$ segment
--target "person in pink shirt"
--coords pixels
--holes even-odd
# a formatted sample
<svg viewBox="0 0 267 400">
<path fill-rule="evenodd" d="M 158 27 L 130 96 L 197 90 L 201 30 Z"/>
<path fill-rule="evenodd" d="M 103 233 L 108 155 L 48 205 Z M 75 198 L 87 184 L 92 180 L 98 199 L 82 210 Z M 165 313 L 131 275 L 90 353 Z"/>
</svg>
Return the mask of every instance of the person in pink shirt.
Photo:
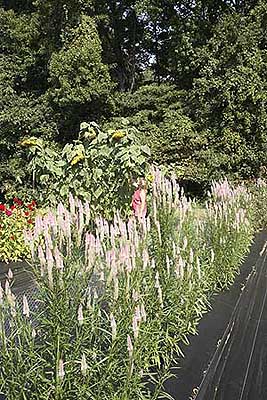
<svg viewBox="0 0 267 400">
<path fill-rule="evenodd" d="M 134 216 L 138 219 L 139 223 L 140 221 L 141 223 L 146 216 L 147 210 L 147 204 L 146 197 L 147 191 L 146 182 L 144 178 L 140 178 L 137 182 L 134 182 L 135 189 L 136 188 L 132 198 L 132 208 Z"/>
</svg>

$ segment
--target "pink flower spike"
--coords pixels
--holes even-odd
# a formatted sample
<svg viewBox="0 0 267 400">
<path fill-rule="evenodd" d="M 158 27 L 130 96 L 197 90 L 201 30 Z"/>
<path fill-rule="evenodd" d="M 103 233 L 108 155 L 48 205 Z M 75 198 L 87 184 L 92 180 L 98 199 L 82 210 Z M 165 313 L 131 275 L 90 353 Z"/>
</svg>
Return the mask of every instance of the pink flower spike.
<svg viewBox="0 0 267 400">
<path fill-rule="evenodd" d="M 62 359 L 59 360 L 58 371 L 58 378 L 62 380 L 64 379 L 65 374 L 64 367 L 64 363 Z"/>
<path fill-rule="evenodd" d="M 110 314 L 110 318 L 112 331 L 112 340 L 114 341 L 116 337 L 117 333 L 117 325 L 113 314 Z"/>
<path fill-rule="evenodd" d="M 42 248 L 40 244 L 38 247 L 38 256 L 41 266 L 45 266 L 46 262 L 45 256 Z"/>
<path fill-rule="evenodd" d="M 26 295 L 23 295 L 23 315 L 24 315 L 28 318 L 29 318 L 30 312 L 30 311 Z"/>
<path fill-rule="evenodd" d="M 139 330 L 138 321 L 135 315 L 133 317 L 132 325 L 134 337 L 134 339 L 137 339 L 138 338 Z"/>
<path fill-rule="evenodd" d="M 130 358 L 132 358 L 133 354 L 133 346 L 132 341 L 130 335 L 127 335 L 127 347 Z"/>
<path fill-rule="evenodd" d="M 79 325 L 83 325 L 84 320 L 83 313 L 83 308 L 81 304 L 80 305 L 78 311 L 78 319 Z"/>
<path fill-rule="evenodd" d="M 13 278 L 13 273 L 11 269 L 9 267 L 8 274 L 8 279 L 11 281 Z"/>
<path fill-rule="evenodd" d="M 82 355 L 81 366 L 81 372 L 83 376 L 85 376 L 87 372 L 88 366 L 86 359 L 86 358 L 85 354 Z"/>
<path fill-rule="evenodd" d="M 144 322 L 146 322 L 147 318 L 146 312 L 145 309 L 144 304 L 141 304 L 141 316 Z"/>
<path fill-rule="evenodd" d="M 3 292 L 4 294 L 2 287 L 0 283 L 0 305 L 4 304 L 3 303 Z"/>
</svg>

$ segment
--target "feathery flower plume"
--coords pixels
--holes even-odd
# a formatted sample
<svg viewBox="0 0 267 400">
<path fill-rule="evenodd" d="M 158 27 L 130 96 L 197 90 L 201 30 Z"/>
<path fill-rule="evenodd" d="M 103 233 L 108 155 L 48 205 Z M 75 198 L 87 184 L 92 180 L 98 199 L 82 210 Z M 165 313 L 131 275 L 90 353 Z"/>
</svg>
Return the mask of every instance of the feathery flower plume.
<svg viewBox="0 0 267 400">
<path fill-rule="evenodd" d="M 62 359 L 59 360 L 58 369 L 58 378 L 61 380 L 63 380 L 65 375 L 64 367 L 64 363 Z"/>
<path fill-rule="evenodd" d="M 178 261 L 175 272 L 177 277 L 178 278 L 179 278 L 183 279 L 184 275 L 184 271 L 185 263 L 181 256 L 180 255 Z"/>
<path fill-rule="evenodd" d="M 9 281 L 7 279 L 5 282 L 5 292 L 6 296 L 11 292 L 10 287 Z"/>
<path fill-rule="evenodd" d="M 155 288 L 159 289 L 158 288 L 160 287 L 159 278 L 159 273 L 157 270 L 155 277 Z"/>
<path fill-rule="evenodd" d="M 3 290 L 1 284 L 0 285 L 0 305 L 4 304 L 3 303 Z"/>
<path fill-rule="evenodd" d="M 172 254 L 174 260 L 176 257 L 176 244 L 174 240 L 172 243 L 172 250 L 173 248 Z"/>
<path fill-rule="evenodd" d="M 143 263 L 143 269 L 144 271 L 147 267 L 149 260 L 149 255 L 147 249 L 145 248 L 142 253 Z"/>
<path fill-rule="evenodd" d="M 66 210 L 65 215 L 65 219 L 63 223 L 65 236 L 68 238 L 69 242 L 70 245 L 71 239 L 71 217 L 70 213 Z"/>
<path fill-rule="evenodd" d="M 155 220 L 155 224 L 157 228 L 159 241 L 160 245 L 162 244 L 161 231 L 161 229 L 160 224 L 158 220 Z"/>
<path fill-rule="evenodd" d="M 85 354 L 83 353 L 81 361 L 81 372 L 83 376 L 85 376 L 87 372 L 88 368 L 88 364 L 87 363 Z"/>
<path fill-rule="evenodd" d="M 29 318 L 30 312 L 30 311 L 26 295 L 23 295 L 23 315 L 24 315 L 28 318 Z"/>
<path fill-rule="evenodd" d="M 88 227 L 88 225 L 90 221 L 91 215 L 90 206 L 88 202 L 89 201 L 86 201 L 84 206 L 85 218 L 85 223 Z"/>
<path fill-rule="evenodd" d="M 147 216 L 146 221 L 147 229 L 146 227 L 148 233 L 149 232 L 151 231 L 151 221 L 150 216 Z"/>
<path fill-rule="evenodd" d="M 8 274 L 7 275 L 9 280 L 11 281 L 13 278 L 13 273 L 11 269 L 9 267 Z"/>
<path fill-rule="evenodd" d="M 153 200 L 153 213 L 154 221 L 156 224 L 157 218 L 157 205 L 155 197 Z"/>
<path fill-rule="evenodd" d="M 119 294 L 119 283 L 118 278 L 116 275 L 113 279 L 114 283 L 114 299 L 115 301 L 118 300 Z"/>
<path fill-rule="evenodd" d="M 141 319 L 142 318 L 145 323 L 147 319 L 147 317 L 145 309 L 144 305 L 142 302 L 140 311 L 141 315 Z"/>
<path fill-rule="evenodd" d="M 167 275 L 170 276 L 170 260 L 168 255 L 166 255 L 166 263 L 167 271 Z"/>
<path fill-rule="evenodd" d="M 200 260 L 198 256 L 197 257 L 197 262 L 196 260 L 197 267 L 198 277 L 200 281 L 201 278 L 201 271 Z"/>
<path fill-rule="evenodd" d="M 46 247 L 46 251 L 47 269 L 48 277 L 49 287 L 52 288 L 53 288 L 53 269 L 54 259 L 51 251 L 49 247 Z"/>
<path fill-rule="evenodd" d="M 133 288 L 132 298 L 134 302 L 138 302 L 138 301 L 140 297 L 139 293 L 134 289 Z"/>
<path fill-rule="evenodd" d="M 142 321 L 141 312 L 140 306 L 138 304 L 135 308 L 135 316 L 138 323 Z"/>
<path fill-rule="evenodd" d="M 212 248 L 211 251 L 211 263 L 213 263 L 215 259 L 215 254 Z"/>
<path fill-rule="evenodd" d="M 51 236 L 48 230 L 49 229 L 45 229 L 44 231 L 44 235 L 46 247 L 50 249 L 51 251 L 53 248 L 53 244 Z"/>
<path fill-rule="evenodd" d="M 117 333 L 117 325 L 113 314 L 110 314 L 110 318 L 112 331 L 112 340 L 114 341 L 116 337 Z"/>
<path fill-rule="evenodd" d="M 192 248 L 190 248 L 189 260 L 190 264 L 193 264 L 194 258 L 194 253 Z"/>
<path fill-rule="evenodd" d="M 79 325 L 83 325 L 84 319 L 83 312 L 83 308 L 82 304 L 80 304 L 78 310 L 78 319 Z"/>
<path fill-rule="evenodd" d="M 45 266 L 46 262 L 45 256 L 43 250 L 43 249 L 40 244 L 38 247 L 38 258 L 40 262 L 41 266 Z"/>
<path fill-rule="evenodd" d="M 161 307 L 162 309 L 163 307 L 163 301 L 162 290 L 159 284 L 158 290 L 158 294 L 159 300 Z"/>
<path fill-rule="evenodd" d="M 35 219 L 34 232 L 34 237 L 35 239 L 39 237 L 39 236 L 42 232 L 43 228 L 43 221 L 41 216 L 37 215 Z"/>
<path fill-rule="evenodd" d="M 70 192 L 69 199 L 70 211 L 72 215 L 75 215 L 76 213 L 75 201 L 72 194 Z"/>
<path fill-rule="evenodd" d="M 11 314 L 14 318 L 16 315 L 16 297 L 11 291 L 8 281 L 6 281 L 5 286 L 5 292 L 7 301 L 11 308 Z"/>
<path fill-rule="evenodd" d="M 130 335 L 127 335 L 127 347 L 130 359 L 131 357 L 132 359 L 133 353 L 133 346 L 132 341 Z"/>
<path fill-rule="evenodd" d="M 63 258 L 57 246 L 56 246 L 54 250 L 54 255 L 56 263 L 56 267 L 61 271 L 64 269 Z"/>
<path fill-rule="evenodd" d="M 185 250 L 187 248 L 188 242 L 187 238 L 185 235 L 183 242 L 183 250 Z"/>
<path fill-rule="evenodd" d="M 136 315 L 133 316 L 132 325 L 134 337 L 134 339 L 137 339 L 138 337 L 139 332 L 139 328 L 138 321 Z"/>
</svg>

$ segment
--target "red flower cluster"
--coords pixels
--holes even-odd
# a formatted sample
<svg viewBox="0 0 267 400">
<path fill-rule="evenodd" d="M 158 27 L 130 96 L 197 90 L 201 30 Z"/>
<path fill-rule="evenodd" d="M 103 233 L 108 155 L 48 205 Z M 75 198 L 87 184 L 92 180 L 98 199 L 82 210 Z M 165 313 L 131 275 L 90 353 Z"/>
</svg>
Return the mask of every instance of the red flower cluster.
<svg viewBox="0 0 267 400">
<path fill-rule="evenodd" d="M 12 215 L 12 214 L 15 209 L 24 207 L 28 209 L 24 211 L 25 218 L 26 217 L 30 217 L 30 213 L 35 210 L 36 204 L 35 200 L 32 200 L 32 202 L 28 204 L 24 204 L 23 201 L 16 197 L 13 199 L 13 203 L 10 207 L 10 209 L 7 208 L 5 204 L 0 203 L 0 212 L 1 212 L 5 213 L 8 217 Z M 33 224 L 33 220 L 31 219 L 30 218 L 27 222 L 30 224 Z"/>
<path fill-rule="evenodd" d="M 22 206 L 23 204 L 22 200 L 18 199 L 20 198 L 15 197 L 13 200 L 14 204 L 17 204 L 18 206 Z"/>
<path fill-rule="evenodd" d="M 33 211 L 36 206 L 36 202 L 33 200 L 31 203 L 26 206 L 30 211 Z"/>
</svg>

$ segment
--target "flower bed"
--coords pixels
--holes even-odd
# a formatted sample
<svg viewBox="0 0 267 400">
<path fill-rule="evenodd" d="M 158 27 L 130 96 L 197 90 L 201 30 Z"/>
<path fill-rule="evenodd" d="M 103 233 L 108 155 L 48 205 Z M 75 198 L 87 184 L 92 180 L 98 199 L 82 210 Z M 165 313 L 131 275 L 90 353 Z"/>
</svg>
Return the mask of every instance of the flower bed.
<svg viewBox="0 0 267 400">
<path fill-rule="evenodd" d="M 25 243 L 24 236 L 24 229 L 33 229 L 36 212 L 36 203 L 34 200 L 28 204 L 24 204 L 19 198 L 14 198 L 12 204 L 10 205 L 0 203 L 0 260 L 6 262 L 22 260 L 30 257 L 30 253 L 29 246 Z"/>
<path fill-rule="evenodd" d="M 37 216 L 34 232 L 28 231 L 29 244 L 34 254 L 34 273 L 39 290 L 37 297 L 40 308 L 31 312 L 25 295 L 23 301 L 23 309 L 20 313 L 8 280 L 4 290 L 0 291 L 1 356 L 0 387 L 8 398 L 75 400 L 80 399 L 110 400 L 155 399 L 159 397 L 164 379 L 174 358 L 180 355 L 180 343 L 187 340 L 187 334 L 196 332 L 197 323 L 208 307 L 210 294 L 232 281 L 251 242 L 253 233 L 250 196 L 243 187 L 235 189 L 225 182 L 213 187 L 211 198 L 200 217 L 196 219 L 197 204 L 187 199 L 181 192 L 175 181 L 166 180 L 159 171 L 155 171 L 152 200 L 151 215 L 141 227 L 134 220 L 124 221 L 117 214 L 111 225 L 100 217 L 95 220 L 96 231 L 94 235 L 87 230 L 91 222 L 89 205 L 71 198 L 68 210 L 60 203 L 55 213 L 51 212 L 43 217 Z M 3 321 L 11 320 L 11 333 L 6 335 Z M 155 386 L 152 394 L 147 383 L 152 381 Z"/>
</svg>

